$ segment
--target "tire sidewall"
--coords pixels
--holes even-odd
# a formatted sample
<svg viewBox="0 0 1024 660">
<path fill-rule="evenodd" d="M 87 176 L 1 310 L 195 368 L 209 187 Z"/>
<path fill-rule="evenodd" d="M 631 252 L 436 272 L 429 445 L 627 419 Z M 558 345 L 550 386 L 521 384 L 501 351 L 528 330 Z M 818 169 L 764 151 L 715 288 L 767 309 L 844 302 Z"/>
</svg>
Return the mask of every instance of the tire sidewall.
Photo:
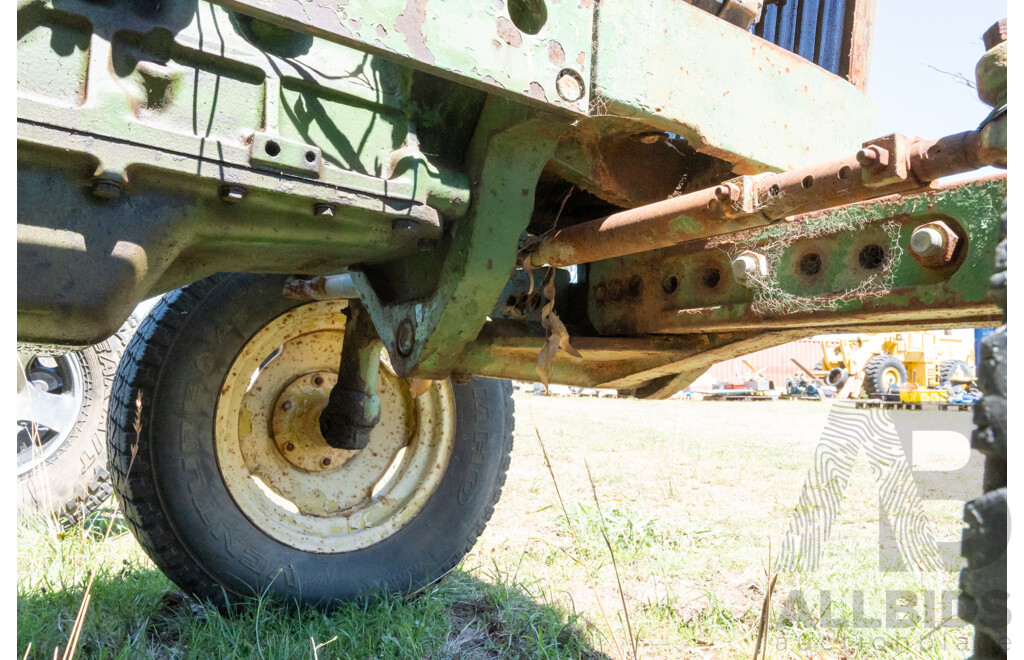
<svg viewBox="0 0 1024 660">
<path fill-rule="evenodd" d="M 74 514 L 77 498 L 88 495 L 90 488 L 98 478 L 106 478 L 105 461 L 106 434 L 105 419 L 111 380 L 117 368 L 117 360 L 106 354 L 105 343 L 69 354 L 67 358 L 76 361 L 82 379 L 73 385 L 82 392 L 82 403 L 71 431 L 45 459 L 30 469 L 18 475 L 18 497 L 19 511 L 26 513 L 54 513 L 60 515 Z M 52 511 L 43 511 L 48 506 Z"/>
<path fill-rule="evenodd" d="M 864 369 L 866 377 L 865 383 L 866 387 L 865 389 L 874 394 L 882 394 L 886 393 L 886 388 L 883 380 L 886 369 L 893 368 L 897 370 L 900 374 L 901 382 L 906 382 L 908 378 L 908 373 L 906 367 L 903 362 L 893 355 L 883 354 L 870 358 Z"/>
<path fill-rule="evenodd" d="M 469 549 L 488 515 L 506 460 L 504 408 L 508 400 L 503 382 L 481 379 L 453 386 L 456 424 L 453 452 L 441 483 L 416 517 L 385 540 L 361 550 L 332 554 L 301 551 L 276 541 L 252 523 L 233 501 L 219 470 L 214 439 L 214 420 L 217 398 L 230 365 L 247 341 L 273 319 L 302 303 L 282 297 L 283 276 L 228 275 L 197 304 L 165 354 L 164 365 L 151 393 L 143 392 L 143 438 L 139 450 L 153 452 L 149 464 L 160 503 L 175 534 L 195 562 L 216 582 L 237 593 L 250 596 L 263 591 L 311 604 L 366 597 L 376 591 L 405 592 L 422 587 L 451 569 Z"/>
</svg>

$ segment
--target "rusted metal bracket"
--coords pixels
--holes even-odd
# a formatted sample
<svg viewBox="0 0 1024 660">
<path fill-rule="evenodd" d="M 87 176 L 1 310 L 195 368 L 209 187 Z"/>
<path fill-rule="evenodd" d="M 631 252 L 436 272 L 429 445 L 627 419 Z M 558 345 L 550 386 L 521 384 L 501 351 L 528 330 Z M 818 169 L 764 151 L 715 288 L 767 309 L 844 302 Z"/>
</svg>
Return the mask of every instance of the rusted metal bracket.
<svg viewBox="0 0 1024 660">
<path fill-rule="evenodd" d="M 714 362 L 780 344 L 810 334 L 809 330 L 789 329 L 775 333 L 753 332 L 700 334 L 672 337 L 574 337 L 572 342 L 583 358 L 573 358 L 562 352 L 555 357 L 550 374 L 550 382 L 592 387 L 633 390 L 655 380 L 669 378 L 681 383 L 677 390 L 689 384 L 680 374 L 690 374 L 694 379 L 709 368 Z M 454 373 L 526 380 L 536 380 L 536 356 L 545 342 L 545 337 L 530 332 L 525 326 L 497 321 L 487 323 L 475 341 L 469 344 Z"/>
<path fill-rule="evenodd" d="M 328 403 L 321 413 L 319 423 L 321 432 L 328 445 L 336 449 L 358 450 L 367 447 L 370 433 L 380 420 L 380 400 L 377 394 L 377 381 L 383 345 L 365 308 L 357 301 L 352 301 L 348 307 L 337 383 L 330 393 Z"/>
<path fill-rule="evenodd" d="M 465 346 L 476 336 L 505 286 L 515 263 L 517 243 L 530 220 L 537 181 L 545 164 L 551 159 L 559 138 L 570 126 L 533 113 L 529 108 L 491 96 L 478 123 L 468 159 L 473 182 L 473 205 L 438 249 L 439 261 L 407 275 L 398 264 L 386 264 L 378 269 L 352 273 L 352 279 L 387 348 L 393 369 L 401 377 L 447 377 Z M 413 283 L 435 277 L 438 284 L 427 295 L 394 299 L 381 271 L 385 267 L 391 273 L 402 273 L 401 287 L 411 289 Z"/>
<path fill-rule="evenodd" d="M 649 334 L 764 331 L 795 327 L 815 328 L 908 323 L 930 327 L 979 327 L 998 321 L 1000 312 L 986 293 L 998 239 L 996 222 L 1006 195 L 1006 178 L 996 177 L 937 187 L 910 196 L 894 196 L 798 216 L 770 226 L 704 239 L 669 248 L 595 262 L 589 266 L 588 319 L 599 334 L 621 336 Z"/>
<path fill-rule="evenodd" d="M 768 225 L 787 216 L 823 210 L 846 204 L 925 189 L 936 179 L 1000 163 L 999 155 L 983 147 L 981 132 L 971 131 L 929 141 L 911 140 L 899 135 L 890 135 L 869 142 L 855 155 L 820 165 L 777 174 L 744 176 L 707 189 L 560 229 L 539 243 L 528 259 L 533 266 L 565 266 L 591 262 L 668 247 L 694 240 Z"/>
</svg>

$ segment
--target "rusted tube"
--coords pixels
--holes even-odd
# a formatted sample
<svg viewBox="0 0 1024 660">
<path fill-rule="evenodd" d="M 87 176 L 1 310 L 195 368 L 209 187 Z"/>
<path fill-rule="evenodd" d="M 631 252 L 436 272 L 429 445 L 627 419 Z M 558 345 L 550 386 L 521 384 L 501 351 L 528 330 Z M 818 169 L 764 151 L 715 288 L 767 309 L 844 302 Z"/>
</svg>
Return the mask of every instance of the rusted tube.
<svg viewBox="0 0 1024 660">
<path fill-rule="evenodd" d="M 988 160 L 984 155 L 980 131 L 970 131 L 948 136 L 932 141 L 917 141 L 911 145 L 911 166 L 914 176 L 922 181 L 932 181 L 950 174 L 974 170 L 989 165 L 998 165 L 994 162 L 984 162 Z"/>
<path fill-rule="evenodd" d="M 358 299 L 359 297 L 350 274 L 344 274 L 321 276 L 308 280 L 296 280 L 286 283 L 282 292 L 284 297 L 303 300 L 324 300 L 347 299 Z"/>
<path fill-rule="evenodd" d="M 694 240 L 768 225 L 782 218 L 924 188 L 933 180 L 997 163 L 987 161 L 978 132 L 972 131 L 929 141 L 910 140 L 898 135 L 887 136 L 871 142 L 856 155 L 826 163 L 782 173 L 739 177 L 716 187 L 613 214 L 604 218 L 563 228 L 541 242 L 529 257 L 531 265 L 569 266 L 664 248 Z"/>
</svg>

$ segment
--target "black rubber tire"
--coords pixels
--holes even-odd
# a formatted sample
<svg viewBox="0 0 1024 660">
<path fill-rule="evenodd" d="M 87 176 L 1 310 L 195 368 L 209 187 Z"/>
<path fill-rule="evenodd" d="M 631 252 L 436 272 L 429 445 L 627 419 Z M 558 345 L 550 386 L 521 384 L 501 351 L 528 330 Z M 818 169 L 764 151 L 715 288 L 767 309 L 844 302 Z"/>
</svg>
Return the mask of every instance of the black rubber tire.
<svg viewBox="0 0 1024 660">
<path fill-rule="evenodd" d="M 973 376 L 973 370 L 965 361 L 956 359 L 941 361 L 938 367 L 939 373 L 940 384 L 951 381 L 954 376 L 965 377 L 969 378 Z"/>
<path fill-rule="evenodd" d="M 895 368 L 901 376 L 901 382 L 907 382 L 907 371 L 903 362 L 894 356 L 886 354 L 872 356 L 864 365 L 864 377 L 863 389 L 870 396 L 878 396 L 886 393 L 886 388 L 883 378 L 884 372 L 890 368 Z"/>
<path fill-rule="evenodd" d="M 101 505 L 111 494 L 110 476 L 106 466 L 106 416 L 112 384 L 118 364 L 125 347 L 138 325 L 138 321 L 133 315 L 112 337 L 91 347 L 69 354 L 68 358 L 76 361 L 82 376 L 82 382 L 77 384 L 82 390 L 82 404 L 73 430 L 43 462 L 18 475 L 18 513 L 50 516 L 63 528 L 71 527 Z"/>
<path fill-rule="evenodd" d="M 974 660 L 1001 660 L 1007 657 L 1007 548 L 1008 528 L 1007 487 L 1007 363 L 1006 324 L 982 340 L 978 375 L 983 397 L 974 407 L 975 430 L 972 435 L 972 447 L 986 456 L 983 483 L 983 495 L 965 504 L 962 553 L 967 566 L 961 570 L 958 616 L 975 626 Z M 1006 217 L 1005 212 L 1002 219 L 1002 235 L 1004 239 L 997 249 L 996 271 L 990 282 L 990 289 L 1004 311 L 1004 322 L 1006 306 Z"/>
<path fill-rule="evenodd" d="M 849 372 L 844 368 L 840 367 L 832 368 L 827 375 L 825 380 L 828 385 L 841 389 L 847 381 L 849 377 Z"/>
<path fill-rule="evenodd" d="M 215 403 L 226 372 L 243 345 L 271 320 L 302 302 L 282 297 L 283 276 L 220 274 L 172 292 L 152 310 L 129 345 L 117 374 L 110 410 L 109 463 L 117 495 L 129 527 L 149 557 L 183 590 L 221 606 L 238 597 L 264 593 L 279 599 L 323 606 L 388 593 L 411 593 L 446 575 L 470 550 L 491 515 L 502 488 L 512 449 L 513 407 L 510 382 L 475 378 L 463 385 L 455 384 L 456 438 L 450 462 L 442 481 L 419 514 L 398 531 L 373 546 L 346 553 L 317 553 L 301 551 L 276 541 L 252 524 L 235 503 L 220 476 L 213 437 Z M 140 432 L 134 461 L 136 399 L 141 394 Z"/>
</svg>

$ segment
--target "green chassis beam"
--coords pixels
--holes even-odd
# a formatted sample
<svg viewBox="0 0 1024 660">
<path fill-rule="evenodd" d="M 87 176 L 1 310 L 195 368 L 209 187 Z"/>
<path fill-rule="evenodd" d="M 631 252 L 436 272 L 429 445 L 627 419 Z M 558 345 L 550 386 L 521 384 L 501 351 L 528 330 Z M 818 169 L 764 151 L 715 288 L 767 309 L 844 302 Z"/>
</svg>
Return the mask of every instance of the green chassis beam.
<svg viewBox="0 0 1024 660">
<path fill-rule="evenodd" d="M 346 2 L 298 2 L 294 0 L 213 0 L 216 4 L 285 27 L 386 57 L 407 66 L 510 98 L 574 115 L 618 117 L 686 137 L 695 149 L 733 163 L 738 174 L 790 169 L 828 160 L 852 149 L 874 136 L 877 112 L 869 98 L 849 82 L 778 46 L 759 38 L 685 2 L 637 2 L 633 0 L 603 0 L 596 10 L 593 2 L 485 2 L 468 4 L 457 0 L 350 0 Z"/>
<path fill-rule="evenodd" d="M 1006 195 L 1006 178 L 966 182 L 906 197 L 895 196 L 812 214 L 759 229 L 688 243 L 677 247 L 593 263 L 590 273 L 590 317 L 599 333 L 613 335 L 657 334 L 839 326 L 855 323 L 964 324 L 997 324 L 1000 312 L 989 299 L 987 287 L 993 268 L 1001 214 Z M 943 220 L 962 238 L 951 264 L 928 268 L 912 258 L 908 241 L 917 225 Z M 745 284 L 733 277 L 731 261 L 747 250 L 766 256 L 767 277 Z M 640 295 L 600 300 L 600 289 L 611 290 L 617 282 Z M 881 247 L 885 260 L 877 264 L 870 259 L 870 246 Z M 817 255 L 818 269 L 802 261 L 810 255 Z M 667 286 L 666 279 L 676 277 L 674 286 Z M 639 277 L 629 288 L 624 283 Z"/>
</svg>

